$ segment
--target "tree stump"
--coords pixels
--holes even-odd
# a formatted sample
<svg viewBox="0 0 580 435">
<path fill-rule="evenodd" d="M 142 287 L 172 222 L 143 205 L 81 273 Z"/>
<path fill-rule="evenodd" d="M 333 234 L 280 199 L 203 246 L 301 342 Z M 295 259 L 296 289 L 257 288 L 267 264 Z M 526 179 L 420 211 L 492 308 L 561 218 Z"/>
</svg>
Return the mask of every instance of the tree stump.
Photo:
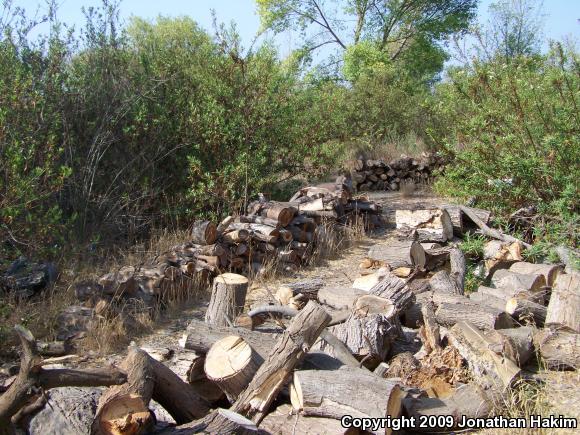
<svg viewBox="0 0 580 435">
<path fill-rule="evenodd" d="M 218 341 L 212 346 L 205 359 L 204 369 L 208 378 L 217 384 L 226 395 L 229 401 L 233 403 L 241 392 L 247 387 L 263 360 L 259 356 L 241 337 L 235 336 L 228 336 Z"/>
<path fill-rule="evenodd" d="M 241 275 L 230 273 L 226 273 L 218 276 L 214 279 L 211 298 L 205 317 L 205 321 L 210 324 L 220 326 L 231 326 L 238 315 L 243 311 L 248 285 L 248 279 Z"/>
</svg>

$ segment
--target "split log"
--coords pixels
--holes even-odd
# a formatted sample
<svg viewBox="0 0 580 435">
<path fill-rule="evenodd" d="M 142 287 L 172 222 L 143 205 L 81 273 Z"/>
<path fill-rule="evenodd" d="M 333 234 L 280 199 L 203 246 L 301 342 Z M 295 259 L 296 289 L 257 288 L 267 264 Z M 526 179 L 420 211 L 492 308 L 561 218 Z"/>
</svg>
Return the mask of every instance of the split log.
<svg viewBox="0 0 580 435">
<path fill-rule="evenodd" d="M 525 262 L 516 262 L 510 266 L 510 271 L 522 274 L 529 275 L 543 275 L 546 281 L 546 285 L 552 287 L 558 275 L 563 272 L 563 268 L 561 265 L 545 264 L 537 264 Z"/>
<path fill-rule="evenodd" d="M 204 245 L 211 245 L 216 241 L 218 233 L 216 224 L 212 222 L 208 221 L 198 221 L 193 224 L 192 232 L 191 230 L 192 241 L 197 244 Z"/>
<path fill-rule="evenodd" d="M 329 321 L 330 317 L 323 308 L 313 301 L 309 301 L 306 305 L 292 321 L 266 359 L 246 389 L 241 393 L 236 401 L 232 406 L 231 410 L 250 418 L 255 422 L 259 423 L 267 413 L 271 404 L 284 384 L 285 380 L 299 363 L 304 359 L 305 353 L 309 350 Z"/>
<path fill-rule="evenodd" d="M 260 429 L 264 434 L 277 435 L 294 435 L 298 434 L 305 435 L 310 435 L 333 434 L 342 435 L 352 434 L 352 429 L 347 429 L 343 428 L 339 420 L 327 418 L 315 417 L 308 417 L 300 414 L 293 411 L 291 405 L 281 405 L 273 412 L 266 416 L 260 425 Z"/>
<path fill-rule="evenodd" d="M 569 274 L 562 274 L 557 277 L 555 281 L 547 311 L 546 320 L 546 326 L 555 326 L 559 328 L 565 328 L 580 334 L 580 273 L 573 272 Z"/>
<path fill-rule="evenodd" d="M 545 322 L 547 314 L 547 308 L 544 306 L 524 298 L 520 297 L 509 298 L 505 306 L 505 311 L 521 322 L 529 322 L 539 326 L 543 326 Z"/>
<path fill-rule="evenodd" d="M 505 302 L 514 297 L 523 299 L 542 304 L 545 300 L 546 296 L 546 292 L 542 291 L 534 293 L 527 291 L 520 290 L 516 288 L 493 288 L 482 286 L 480 286 L 477 291 L 477 293 L 481 293 L 495 298 L 500 299 Z"/>
<path fill-rule="evenodd" d="M 227 230 L 229 226 L 234 220 L 235 219 L 231 216 L 227 216 L 217 225 L 216 229 L 217 235 L 218 237 L 225 233 Z"/>
<path fill-rule="evenodd" d="M 205 317 L 206 322 L 215 325 L 223 326 L 232 325 L 237 315 L 243 311 L 248 285 L 248 279 L 244 276 L 231 273 L 226 273 L 218 276 L 214 279 L 211 298 Z"/>
<path fill-rule="evenodd" d="M 370 289 L 369 294 L 378 296 L 391 302 L 395 309 L 394 315 L 397 315 L 405 311 L 408 307 L 414 303 L 415 299 L 415 295 L 406 284 L 403 280 L 388 272 L 377 284 Z"/>
<path fill-rule="evenodd" d="M 397 382 L 379 378 L 373 373 L 357 368 L 344 367 L 334 371 L 308 370 L 301 370 L 295 371 L 290 389 L 290 396 L 293 409 L 305 415 L 340 419 L 345 415 L 350 415 L 355 418 L 382 418 L 388 416 L 395 419 L 400 416 L 402 408 L 402 401 L 405 395 Z M 382 429 L 382 433 L 390 433 L 390 429 Z M 360 394 L 362 390 L 365 394 Z"/>
<path fill-rule="evenodd" d="M 483 330 L 487 330 L 500 329 L 514 327 L 515 323 L 512 317 L 504 311 L 481 305 L 471 302 L 467 297 L 456 295 L 450 295 L 434 293 L 432 298 L 437 306 L 435 314 L 437 322 L 441 325 L 450 327 L 460 322 L 468 322 Z"/>
<path fill-rule="evenodd" d="M 514 362 L 497 354 L 490 349 L 493 345 L 493 341 L 487 337 L 474 325 L 468 322 L 459 322 L 449 330 L 447 337 L 449 341 L 458 351 L 461 356 L 466 360 L 471 371 L 474 377 L 474 381 L 484 389 L 491 396 L 490 399 L 494 404 L 513 384 L 516 379 L 520 376 L 520 370 Z"/>
<path fill-rule="evenodd" d="M 422 269 L 426 263 L 425 252 L 419 242 L 407 240 L 389 240 L 388 243 L 372 246 L 367 256 L 373 260 L 388 263 L 391 268 L 404 267 L 412 267 L 416 266 Z"/>
<path fill-rule="evenodd" d="M 117 385 L 124 383 L 127 378 L 123 372 L 113 367 L 104 369 L 84 370 L 56 369 L 43 369 L 41 360 L 38 354 L 35 339 L 29 331 L 20 326 L 16 326 L 15 330 L 18 335 L 23 348 L 20 364 L 20 371 L 15 379 L 8 388 L 0 397 L 0 435 L 13 433 L 12 418 L 24 407 L 36 397 L 38 391 L 46 391 L 53 388 L 64 387 L 78 387 L 85 386 L 89 387 Z"/>
<path fill-rule="evenodd" d="M 445 209 L 427 209 L 425 210 L 396 210 L 395 216 L 397 228 L 410 228 L 416 230 L 418 236 L 418 240 L 422 242 L 426 241 L 437 242 L 445 242 L 453 237 L 453 228 L 451 220 L 448 213 Z"/>
<path fill-rule="evenodd" d="M 559 331 L 547 329 L 543 329 L 533 336 L 535 348 L 540 352 L 541 362 L 546 368 L 553 370 L 576 370 L 580 369 L 580 334 L 569 332 L 562 330 Z"/>
<path fill-rule="evenodd" d="M 484 418 L 489 416 L 493 410 L 493 405 L 479 387 L 473 384 L 465 384 L 459 386 L 450 397 L 444 398 L 422 397 L 408 397 L 402 402 L 407 415 L 415 418 L 417 422 L 425 418 L 427 422 L 432 417 L 444 417 L 453 416 L 454 426 L 445 425 L 445 428 L 434 425 L 424 425 L 425 427 L 416 426 L 414 430 L 418 432 L 440 432 L 443 430 L 450 430 L 458 427 L 463 418 Z"/>
<path fill-rule="evenodd" d="M 505 288 L 536 292 L 541 291 L 546 285 L 546 281 L 543 275 L 520 274 L 509 270 L 502 269 L 495 272 L 492 277 L 492 282 L 496 288 Z"/>
<path fill-rule="evenodd" d="M 455 247 L 450 250 L 450 279 L 454 282 L 456 291 L 459 294 L 464 295 L 464 286 L 466 271 L 466 262 L 465 257 L 462 251 L 458 248 Z"/>
<path fill-rule="evenodd" d="M 523 258 L 521 253 L 522 251 L 522 247 L 521 243 L 517 242 L 512 243 L 493 240 L 486 243 L 484 247 L 484 260 L 486 277 L 493 275 L 497 270 L 504 269 L 508 269 L 513 264 L 517 262 L 521 262 Z"/>
<path fill-rule="evenodd" d="M 218 408 L 204 418 L 180 426 L 167 428 L 161 431 L 156 431 L 155 434 L 160 435 L 178 435 L 207 434 L 249 435 L 257 434 L 261 432 L 252 421 L 236 413 L 229 410 Z"/>
<path fill-rule="evenodd" d="M 357 298 L 362 295 L 366 294 L 366 292 L 361 290 L 355 289 L 351 287 L 323 287 L 318 292 L 318 300 L 323 304 L 336 309 L 352 309 Z"/>
<path fill-rule="evenodd" d="M 428 354 L 441 348 L 440 343 L 440 330 L 435 318 L 435 314 L 430 303 L 422 304 L 421 311 L 423 318 L 423 323 L 419 333 L 421 337 L 427 353 Z"/>
<path fill-rule="evenodd" d="M 389 272 L 388 267 L 383 267 L 376 272 L 364 275 L 355 279 L 352 285 L 353 289 L 361 290 L 367 292 L 369 291 L 386 276 Z"/>
<path fill-rule="evenodd" d="M 238 229 L 240 230 L 236 230 L 228 232 L 224 234 L 223 234 L 222 238 L 224 242 L 234 244 L 240 243 L 246 241 L 250 236 L 250 234 L 248 230 L 242 229 Z"/>
<path fill-rule="evenodd" d="M 245 389 L 258 369 L 262 361 L 261 357 L 240 337 L 236 336 L 228 336 L 218 341 L 212 346 L 205 359 L 204 369 L 207 377 L 218 385 L 223 390 L 231 404 L 235 401 L 240 393 Z"/>
</svg>

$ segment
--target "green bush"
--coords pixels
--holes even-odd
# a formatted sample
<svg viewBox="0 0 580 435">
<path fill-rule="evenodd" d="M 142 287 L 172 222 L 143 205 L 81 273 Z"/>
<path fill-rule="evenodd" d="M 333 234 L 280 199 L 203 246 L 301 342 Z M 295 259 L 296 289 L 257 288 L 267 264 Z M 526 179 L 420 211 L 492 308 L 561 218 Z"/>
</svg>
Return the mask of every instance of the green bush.
<svg viewBox="0 0 580 435">
<path fill-rule="evenodd" d="M 447 130 L 434 134 L 440 144 L 444 144 L 455 156 L 455 163 L 436 184 L 439 192 L 465 200 L 474 197 L 479 205 L 490 209 L 504 216 L 523 206 L 536 205 L 541 216 L 545 216 L 545 224 L 538 229 L 536 235 L 577 245 L 580 166 L 580 111 L 579 107 L 580 66 L 576 52 L 556 44 L 547 56 L 523 57 L 507 62 L 501 58 L 488 62 L 475 62 L 471 68 L 459 68 L 450 72 L 450 80 L 437 86 L 437 108 L 443 119 L 442 125 L 447 126 Z"/>
</svg>

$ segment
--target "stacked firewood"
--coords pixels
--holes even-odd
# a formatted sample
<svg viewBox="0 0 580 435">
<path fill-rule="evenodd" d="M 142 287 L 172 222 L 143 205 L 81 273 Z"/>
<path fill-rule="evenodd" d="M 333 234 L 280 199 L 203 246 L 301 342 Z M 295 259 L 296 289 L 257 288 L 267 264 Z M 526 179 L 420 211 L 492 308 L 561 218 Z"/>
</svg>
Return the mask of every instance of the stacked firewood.
<svg viewBox="0 0 580 435">
<path fill-rule="evenodd" d="M 406 156 L 387 162 L 383 160 L 363 159 L 362 157 L 356 160 L 352 177 L 354 184 L 358 191 L 373 191 L 382 190 L 395 191 L 402 190 L 403 186 L 412 186 L 430 183 L 435 173 L 443 168 L 448 160 L 443 156 L 430 153 L 424 153 L 418 158 L 413 158 Z"/>
</svg>

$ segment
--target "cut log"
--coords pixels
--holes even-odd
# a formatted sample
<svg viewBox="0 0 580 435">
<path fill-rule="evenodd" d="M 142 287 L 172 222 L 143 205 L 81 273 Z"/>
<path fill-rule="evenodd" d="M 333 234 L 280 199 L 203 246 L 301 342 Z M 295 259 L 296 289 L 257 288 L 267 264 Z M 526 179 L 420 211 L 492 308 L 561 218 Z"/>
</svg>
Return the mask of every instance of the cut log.
<svg viewBox="0 0 580 435">
<path fill-rule="evenodd" d="M 327 434 L 346 435 L 348 434 L 353 435 L 352 430 L 343 428 L 339 420 L 327 418 L 313 417 L 309 417 L 293 412 L 291 405 L 284 404 L 280 406 L 273 412 L 266 416 L 260 425 L 260 430 L 269 435 L 294 435 L 298 434 L 305 435 L 316 435 Z"/>
<path fill-rule="evenodd" d="M 459 206 L 446 205 L 444 208 L 448 212 L 453 228 L 453 232 L 456 236 L 461 237 L 464 235 L 467 230 L 476 228 L 477 227 L 468 217 L 464 215 Z M 469 209 L 480 218 L 485 224 L 489 224 L 491 216 L 491 212 L 486 210 L 474 208 Z"/>
<path fill-rule="evenodd" d="M 522 246 L 519 242 L 509 243 L 496 240 L 493 240 L 486 243 L 484 247 L 484 260 L 486 277 L 488 277 L 495 273 L 495 271 L 502 269 L 506 269 L 516 262 L 520 262 L 522 259 Z"/>
<path fill-rule="evenodd" d="M 305 354 L 312 346 L 331 318 L 322 307 L 313 301 L 309 301 L 306 305 L 292 321 L 266 359 L 246 389 L 241 393 L 236 401 L 232 406 L 231 410 L 250 418 L 255 422 L 259 423 L 267 413 L 271 404 L 284 384 L 287 378 L 294 369 L 304 358 Z"/>
<path fill-rule="evenodd" d="M 494 404 L 507 390 L 520 375 L 520 370 L 514 362 L 497 354 L 490 349 L 494 344 L 492 340 L 487 337 L 474 325 L 468 322 L 460 322 L 448 331 L 447 337 L 449 341 L 458 351 L 461 356 L 466 360 L 471 371 L 474 377 L 474 381 L 484 389 Z"/>
<path fill-rule="evenodd" d="M 258 369 L 262 361 L 258 354 L 240 337 L 236 336 L 228 336 L 216 342 L 209 351 L 205 359 L 204 369 L 207 377 L 218 385 L 226 395 L 229 401 L 233 403 L 241 392 L 245 389 Z"/>
<path fill-rule="evenodd" d="M 469 295 L 469 299 L 474 303 L 489 307 L 499 311 L 504 311 L 506 306 L 506 299 L 502 298 L 501 299 L 487 294 L 478 292 L 474 292 Z"/>
<path fill-rule="evenodd" d="M 563 268 L 561 265 L 545 264 L 537 264 L 525 262 L 517 262 L 512 264 L 509 270 L 520 274 L 531 275 L 543 275 L 546 281 L 546 285 L 553 286 L 554 282 L 559 274 L 563 272 Z"/>
<path fill-rule="evenodd" d="M 119 296 L 123 295 L 134 296 L 138 290 L 139 286 L 135 278 L 135 268 L 131 266 L 119 268 L 118 271 L 105 274 L 98 281 L 98 283 L 102 288 L 103 293 L 113 296 Z"/>
<path fill-rule="evenodd" d="M 546 326 L 554 326 L 560 328 L 564 328 L 580 334 L 580 273 L 573 272 L 568 274 L 560 274 L 555 281 L 547 311 L 546 320 Z"/>
<path fill-rule="evenodd" d="M 248 230 L 242 229 L 238 229 L 240 230 L 236 230 L 228 232 L 224 234 L 223 234 L 222 238 L 224 242 L 234 244 L 240 243 L 246 241 L 250 236 L 250 234 Z"/>
<path fill-rule="evenodd" d="M 229 410 L 219 408 L 203 418 L 180 426 L 168 428 L 161 431 L 156 431 L 155 434 L 160 435 L 178 435 L 207 434 L 249 435 L 257 434 L 261 432 L 252 421 L 236 413 Z"/>
<path fill-rule="evenodd" d="M 338 310 L 343 309 L 352 309 L 357 298 L 367 293 L 364 291 L 355 289 L 351 287 L 323 287 L 318 292 L 318 300 L 323 304 Z"/>
<path fill-rule="evenodd" d="M 355 315 L 359 317 L 365 317 L 374 314 L 380 314 L 392 317 L 396 311 L 394 304 L 390 300 L 374 295 L 362 295 L 356 299 L 353 308 Z"/>
<path fill-rule="evenodd" d="M 455 289 L 457 293 L 463 295 L 464 293 L 464 286 L 466 271 L 466 262 L 465 257 L 462 251 L 458 248 L 455 247 L 450 250 L 450 277 L 455 285 Z"/>
<path fill-rule="evenodd" d="M 564 331 L 558 331 L 547 329 L 543 329 L 534 335 L 534 344 L 536 349 L 540 352 L 541 362 L 546 368 L 553 370 L 576 370 L 580 369 L 580 334 Z"/>
<path fill-rule="evenodd" d="M 437 308 L 435 313 L 437 322 L 442 326 L 450 327 L 460 322 L 469 322 L 483 330 L 487 330 L 500 329 L 514 327 L 515 323 L 513 319 L 509 314 L 502 310 L 497 310 L 491 307 L 481 305 L 471 302 L 467 297 L 456 295 L 449 295 L 434 293 L 433 296 Z"/>
<path fill-rule="evenodd" d="M 447 211 L 443 209 L 429 209 L 425 210 L 396 210 L 395 216 L 397 229 L 410 228 L 416 230 L 419 241 L 441 242 L 445 242 L 453 237 L 453 228 L 451 220 Z"/>
<path fill-rule="evenodd" d="M 281 227 L 285 227 L 289 225 L 293 218 L 296 213 L 296 209 L 286 204 L 282 203 L 271 202 L 266 204 L 262 209 L 261 213 L 263 217 L 265 217 L 277 221 Z"/>
<path fill-rule="evenodd" d="M 435 318 L 433 308 L 430 303 L 422 304 L 421 311 L 423 318 L 423 323 L 419 333 L 422 339 L 425 350 L 428 354 L 439 349 L 440 349 L 440 330 Z"/>
<path fill-rule="evenodd" d="M 325 284 L 324 280 L 317 278 L 310 279 L 306 279 L 283 285 L 283 286 L 291 289 L 294 296 L 301 294 L 305 296 L 309 300 L 316 300 L 319 291 Z"/>
<path fill-rule="evenodd" d="M 218 238 L 221 235 L 226 232 L 229 226 L 234 220 L 235 219 L 231 216 L 227 216 L 217 225 L 216 230 Z"/>
<path fill-rule="evenodd" d="M 530 359 L 534 355 L 533 338 L 533 329 L 530 327 L 523 327 L 519 328 L 512 328 L 493 331 L 489 331 L 486 335 L 494 344 L 489 346 L 491 350 L 508 358 L 518 366 L 523 367 Z"/>
<path fill-rule="evenodd" d="M 546 286 L 546 281 L 543 275 L 537 275 L 521 274 L 508 270 L 502 269 L 495 272 L 492 277 L 492 282 L 496 288 L 505 288 L 523 291 L 539 292 Z"/>
<path fill-rule="evenodd" d="M 459 295 L 463 295 L 463 288 L 458 287 L 457 283 L 453 280 L 448 272 L 443 269 L 432 276 L 429 281 L 429 285 L 431 290 L 436 293 L 443 293 Z"/>
<path fill-rule="evenodd" d="M 408 307 L 414 303 L 415 299 L 415 295 L 406 284 L 403 280 L 388 272 L 379 282 L 370 289 L 369 294 L 378 296 L 391 302 L 395 309 L 394 315 L 397 315 L 405 311 Z"/>
<path fill-rule="evenodd" d="M 419 328 L 423 321 L 422 312 L 422 308 L 423 304 L 432 302 L 432 298 L 433 292 L 427 291 L 416 295 L 416 300 L 404 313 L 402 321 L 404 326 L 411 328 Z"/>
<path fill-rule="evenodd" d="M 505 310 L 507 312 L 520 322 L 527 323 L 531 323 L 538 326 L 543 326 L 545 322 L 547 314 L 547 307 L 521 297 L 509 298 L 506 303 Z"/>
<path fill-rule="evenodd" d="M 371 290 L 375 285 L 381 281 L 388 272 L 388 268 L 384 267 L 375 272 L 367 274 L 362 276 L 355 279 L 352 285 L 353 289 L 361 290 L 367 292 Z"/>
<path fill-rule="evenodd" d="M 198 221 L 193 224 L 193 227 L 191 233 L 193 243 L 204 245 L 211 245 L 216 241 L 218 233 L 216 224 L 212 222 L 208 221 Z"/>
<path fill-rule="evenodd" d="M 231 273 L 226 273 L 218 276 L 214 279 L 211 298 L 205 317 L 206 322 L 214 325 L 223 326 L 233 325 L 235 318 L 243 311 L 248 285 L 248 279 L 244 276 Z"/>
<path fill-rule="evenodd" d="M 327 417 L 336 419 L 340 419 L 345 415 L 349 415 L 355 418 L 381 418 L 385 417 L 398 418 L 401 412 L 403 399 L 405 395 L 397 382 L 379 378 L 373 373 L 357 368 L 344 367 L 334 371 L 306 370 L 295 371 L 290 389 L 291 402 L 294 410 L 309 416 Z M 391 429 L 387 428 L 373 433 L 391 433 Z M 362 390 L 365 394 L 360 394 Z"/>
<path fill-rule="evenodd" d="M 436 425 L 418 425 L 413 429 L 419 432 L 440 432 L 444 430 L 448 431 L 452 429 L 457 428 L 464 418 L 468 419 L 475 418 L 484 418 L 489 416 L 493 409 L 493 405 L 480 388 L 472 384 L 459 386 L 450 397 L 444 398 L 420 397 L 408 397 L 402 402 L 407 415 L 416 419 L 416 421 L 430 421 L 435 417 L 448 418 L 453 417 L 453 425 L 449 425 L 445 424 L 445 427 L 440 427 Z"/>
<path fill-rule="evenodd" d="M 407 240 L 389 240 L 388 243 L 372 246 L 367 256 L 373 260 L 388 263 L 391 268 L 406 267 L 412 267 L 416 266 L 422 269 L 426 263 L 425 252 L 419 242 Z"/>
</svg>

